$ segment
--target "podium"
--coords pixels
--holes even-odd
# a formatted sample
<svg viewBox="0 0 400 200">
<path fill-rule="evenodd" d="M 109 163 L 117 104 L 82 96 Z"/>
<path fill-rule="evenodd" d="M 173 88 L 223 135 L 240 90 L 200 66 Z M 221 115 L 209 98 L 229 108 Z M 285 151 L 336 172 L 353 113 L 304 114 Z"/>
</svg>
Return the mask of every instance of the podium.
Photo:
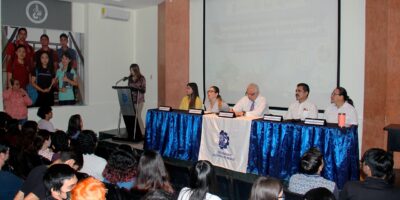
<svg viewBox="0 0 400 200">
<path fill-rule="evenodd" d="M 130 142 L 138 142 L 142 140 L 142 135 L 141 130 L 138 123 L 138 114 L 141 114 L 136 112 L 138 107 L 137 99 L 133 99 L 132 93 L 134 92 L 138 93 L 137 98 L 139 95 L 140 90 L 132 87 L 126 86 L 112 86 L 113 89 L 117 90 L 118 98 L 120 106 L 120 110 L 118 126 L 118 137 L 114 137 L 113 140 L 125 141 Z M 121 121 L 121 115 L 125 123 L 127 133 L 127 137 L 121 137 L 120 127 Z"/>
</svg>

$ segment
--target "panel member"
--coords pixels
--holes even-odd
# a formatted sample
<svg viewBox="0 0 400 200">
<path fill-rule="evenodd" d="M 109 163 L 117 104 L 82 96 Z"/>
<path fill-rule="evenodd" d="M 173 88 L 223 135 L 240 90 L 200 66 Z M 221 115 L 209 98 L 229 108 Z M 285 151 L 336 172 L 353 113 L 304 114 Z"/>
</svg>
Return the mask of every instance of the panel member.
<svg viewBox="0 0 400 200">
<path fill-rule="evenodd" d="M 339 87 L 335 88 L 331 95 L 331 102 L 332 104 L 326 109 L 324 114 L 325 118 L 328 123 L 338 123 L 338 113 L 345 113 L 346 117 L 345 125 L 346 124 L 352 125 L 356 125 L 358 124 L 357 113 L 353 105 L 353 102 L 348 95 L 346 90 L 342 87 Z"/>
<path fill-rule="evenodd" d="M 269 112 L 268 106 L 265 97 L 261 96 L 259 93 L 259 86 L 253 83 L 250 83 L 247 88 L 246 92 L 246 96 L 242 97 L 235 105 L 231 111 L 235 112 L 236 116 L 243 116 L 260 117 L 264 114 Z"/>
<path fill-rule="evenodd" d="M 218 87 L 214 86 L 212 86 L 208 89 L 207 94 L 208 99 L 204 103 L 206 111 L 217 113 L 221 111 L 228 111 L 229 109 L 229 107 L 227 103 L 223 101 L 221 95 L 220 97 L 220 92 Z"/>
<path fill-rule="evenodd" d="M 193 82 L 189 83 L 188 83 L 186 87 L 186 96 L 183 97 L 180 104 L 179 109 L 182 110 L 197 109 L 201 109 L 202 107 L 202 103 L 200 97 L 199 98 L 198 88 L 197 84 Z"/>
<path fill-rule="evenodd" d="M 301 83 L 297 84 L 296 92 L 295 96 L 297 101 L 291 104 L 285 117 L 285 119 L 294 119 L 298 120 L 299 119 L 303 120 L 306 118 L 317 118 L 318 114 L 317 106 L 309 101 L 308 100 L 308 96 L 310 91 L 309 86 L 305 83 Z"/>
</svg>

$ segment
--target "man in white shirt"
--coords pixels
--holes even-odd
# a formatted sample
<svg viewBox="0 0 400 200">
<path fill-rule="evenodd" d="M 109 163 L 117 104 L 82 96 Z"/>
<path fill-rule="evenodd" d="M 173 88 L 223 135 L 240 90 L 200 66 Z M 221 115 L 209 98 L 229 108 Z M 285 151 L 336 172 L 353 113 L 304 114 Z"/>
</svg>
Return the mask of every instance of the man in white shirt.
<svg viewBox="0 0 400 200">
<path fill-rule="evenodd" d="M 246 91 L 246 95 L 237 102 L 231 111 L 235 112 L 236 117 L 237 116 L 245 116 L 258 117 L 262 117 L 264 113 L 265 114 L 268 114 L 268 106 L 265 97 L 259 95 L 259 88 L 257 84 L 252 83 L 250 84 L 249 84 Z"/>
<path fill-rule="evenodd" d="M 348 125 L 358 125 L 358 116 L 356 111 L 353 105 L 353 101 L 351 99 L 348 95 L 346 90 L 342 87 L 339 87 L 335 88 L 331 95 L 331 104 L 325 109 L 325 113 L 324 114 L 325 118 L 328 123 L 338 123 L 338 114 L 341 113 L 345 114 L 345 124 Z"/>
<path fill-rule="evenodd" d="M 316 105 L 308 101 L 308 96 L 310 91 L 309 86 L 305 83 L 301 83 L 297 84 L 296 92 L 295 96 L 297 101 L 291 104 L 285 117 L 285 119 L 294 119 L 299 120 L 297 119 L 303 120 L 306 118 L 317 118 L 318 116 L 318 111 Z"/>
</svg>

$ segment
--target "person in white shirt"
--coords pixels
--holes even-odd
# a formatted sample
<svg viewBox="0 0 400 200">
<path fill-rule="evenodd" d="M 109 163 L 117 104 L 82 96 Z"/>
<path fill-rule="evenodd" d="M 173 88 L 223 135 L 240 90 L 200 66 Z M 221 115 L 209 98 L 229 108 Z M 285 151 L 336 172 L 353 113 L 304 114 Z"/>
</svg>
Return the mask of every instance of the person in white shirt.
<svg viewBox="0 0 400 200">
<path fill-rule="evenodd" d="M 298 83 L 297 86 L 295 93 L 296 93 L 295 96 L 297 101 L 291 104 L 285 117 L 285 119 L 305 120 L 305 118 L 317 118 L 318 116 L 318 110 L 315 104 L 314 104 L 309 101 L 308 100 L 308 96 L 310 91 L 309 86 L 305 83 Z"/>
<path fill-rule="evenodd" d="M 217 113 L 221 111 L 229 111 L 229 107 L 227 103 L 223 101 L 221 95 L 220 97 L 220 92 L 219 88 L 215 86 L 211 86 L 208 90 L 207 92 L 207 96 L 208 98 L 205 102 L 204 104 L 206 111 Z"/>
<path fill-rule="evenodd" d="M 237 116 L 246 116 L 257 117 L 261 117 L 269 112 L 267 103 L 265 97 L 261 96 L 259 93 L 259 88 L 257 84 L 252 83 L 248 85 L 246 92 L 246 96 L 242 97 L 235 105 L 231 111 L 235 112 L 236 117 Z"/>
<path fill-rule="evenodd" d="M 40 106 L 37 112 L 37 116 L 38 116 L 42 119 L 38 121 L 38 127 L 39 129 L 43 129 L 54 133 L 56 130 L 53 125 L 50 121 L 50 118 L 51 120 L 53 116 L 52 109 L 50 106 Z"/>
<path fill-rule="evenodd" d="M 190 170 L 190 183 L 189 187 L 184 187 L 180 192 L 177 200 L 187 200 L 191 199 L 206 200 L 222 200 L 217 196 L 208 192 L 211 191 L 212 193 L 216 185 L 215 178 L 215 174 L 213 165 L 208 161 L 204 160 L 200 160 L 195 163 Z"/>
<path fill-rule="evenodd" d="M 348 95 L 346 90 L 342 87 L 339 87 L 335 88 L 331 95 L 331 105 L 329 105 L 326 109 L 324 114 L 325 118 L 328 123 L 338 123 L 338 114 L 340 113 L 344 113 L 345 115 L 346 121 L 345 119 L 345 124 L 350 125 L 358 125 L 358 122 L 357 113 L 353 105 L 353 102 Z"/>
</svg>

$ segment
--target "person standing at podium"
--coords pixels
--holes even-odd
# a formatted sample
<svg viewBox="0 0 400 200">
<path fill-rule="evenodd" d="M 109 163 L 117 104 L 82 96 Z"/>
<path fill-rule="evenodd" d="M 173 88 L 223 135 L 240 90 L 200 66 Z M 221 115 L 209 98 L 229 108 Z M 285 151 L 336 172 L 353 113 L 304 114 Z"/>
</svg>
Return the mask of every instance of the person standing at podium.
<svg viewBox="0 0 400 200">
<path fill-rule="evenodd" d="M 140 70 L 139 65 L 134 63 L 130 65 L 130 74 L 128 82 L 128 86 L 138 90 L 139 91 L 132 91 L 132 99 L 135 106 L 135 109 L 139 126 L 141 133 L 144 134 L 144 124 L 141 115 L 143 109 L 144 101 L 145 103 L 144 95 L 146 91 L 146 82 L 145 77 L 141 74 Z"/>
</svg>

